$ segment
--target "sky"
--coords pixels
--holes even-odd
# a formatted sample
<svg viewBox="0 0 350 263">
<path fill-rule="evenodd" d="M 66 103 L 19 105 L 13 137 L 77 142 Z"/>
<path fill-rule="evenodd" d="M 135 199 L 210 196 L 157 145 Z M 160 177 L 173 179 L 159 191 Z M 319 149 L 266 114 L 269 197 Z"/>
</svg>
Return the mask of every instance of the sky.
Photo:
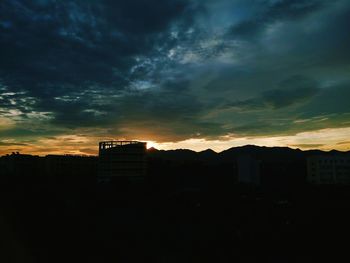
<svg viewBox="0 0 350 263">
<path fill-rule="evenodd" d="M 198 151 L 210 148 L 219 151 L 235 146 L 250 144 L 270 146 L 284 146 L 303 149 L 350 150 L 350 0 L 184 0 L 0 0 L 0 155 L 16 151 L 33 154 L 96 154 L 98 141 L 114 139 L 142 140 L 148 142 L 148 146 L 163 149 L 189 148 Z"/>
</svg>

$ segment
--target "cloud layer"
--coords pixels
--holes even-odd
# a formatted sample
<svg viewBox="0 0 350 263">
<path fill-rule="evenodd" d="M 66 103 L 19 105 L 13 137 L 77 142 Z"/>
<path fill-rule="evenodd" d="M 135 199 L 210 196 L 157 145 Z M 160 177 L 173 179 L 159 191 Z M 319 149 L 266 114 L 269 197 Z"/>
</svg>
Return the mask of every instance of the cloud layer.
<svg viewBox="0 0 350 263">
<path fill-rule="evenodd" d="M 350 126 L 350 105 L 347 100 L 350 94 L 350 34 L 348 28 L 350 5 L 346 0 L 327 1 L 319 0 L 233 0 L 186 1 L 182 0 L 131 0 L 127 1 L 95 0 L 69 0 L 65 1 L 45 0 L 3 0 L 0 4 L 0 137 L 3 146 L 25 144 L 27 140 L 33 145 L 48 136 L 84 135 L 95 139 L 112 138 L 145 139 L 160 142 L 176 142 L 191 139 L 224 140 L 249 136 L 289 136 L 307 131 Z M 308 144 L 318 145 L 312 141 Z"/>
</svg>

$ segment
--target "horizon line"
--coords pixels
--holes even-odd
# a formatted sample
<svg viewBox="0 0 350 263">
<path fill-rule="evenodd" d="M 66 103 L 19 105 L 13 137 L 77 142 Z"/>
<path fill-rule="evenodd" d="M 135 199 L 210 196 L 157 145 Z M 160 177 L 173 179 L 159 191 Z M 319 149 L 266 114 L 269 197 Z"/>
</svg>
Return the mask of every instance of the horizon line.
<svg viewBox="0 0 350 263">
<path fill-rule="evenodd" d="M 166 152 L 169 151 L 189 151 L 197 153 L 199 153 L 207 151 L 211 151 L 215 153 L 215 154 L 219 154 L 234 148 L 242 148 L 252 146 L 250 147 L 265 148 L 287 148 L 292 150 L 305 152 L 312 151 L 317 151 L 327 153 L 334 152 L 345 153 L 349 153 L 350 151 L 350 150 L 344 151 L 335 149 L 325 150 L 318 149 L 314 148 L 310 149 L 306 149 L 304 150 L 300 148 L 295 148 L 288 146 L 264 146 L 253 144 L 245 144 L 247 145 L 237 146 L 233 146 L 228 148 L 221 151 L 216 151 L 210 148 L 208 148 L 204 150 L 197 151 L 192 149 L 186 148 L 163 149 L 157 149 L 157 148 L 152 146 L 152 147 L 146 149 L 146 152 L 149 152 L 153 150 Z M 96 154 L 86 154 L 62 153 L 58 154 L 56 153 L 40 154 L 26 153 L 22 153 L 18 151 L 14 151 L 10 153 L 6 153 L 0 156 L 1 157 L 15 155 L 28 155 L 41 157 L 52 156 L 61 156 L 92 157 L 99 157 L 98 153 Z M 139 141 L 142 142 L 144 141 Z"/>
</svg>

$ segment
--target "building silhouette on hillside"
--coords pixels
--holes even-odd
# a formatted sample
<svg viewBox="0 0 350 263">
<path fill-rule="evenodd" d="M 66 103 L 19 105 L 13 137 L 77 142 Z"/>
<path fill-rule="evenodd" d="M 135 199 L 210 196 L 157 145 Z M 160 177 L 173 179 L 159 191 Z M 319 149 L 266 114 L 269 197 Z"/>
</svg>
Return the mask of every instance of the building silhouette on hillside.
<svg viewBox="0 0 350 263">
<path fill-rule="evenodd" d="M 105 141 L 99 143 L 99 166 L 98 173 L 99 179 L 105 180 L 110 180 L 114 178 L 129 177 L 141 177 L 145 176 L 146 170 L 146 143 L 137 141 Z"/>
</svg>

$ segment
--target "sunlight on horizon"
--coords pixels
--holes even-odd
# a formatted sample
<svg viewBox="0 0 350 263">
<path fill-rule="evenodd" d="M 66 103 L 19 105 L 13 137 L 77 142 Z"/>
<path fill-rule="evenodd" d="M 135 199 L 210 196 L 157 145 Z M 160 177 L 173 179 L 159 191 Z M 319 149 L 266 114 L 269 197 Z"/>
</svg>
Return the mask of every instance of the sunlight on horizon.
<svg viewBox="0 0 350 263">
<path fill-rule="evenodd" d="M 155 145 L 159 145 L 160 149 L 166 150 L 175 149 L 191 149 L 197 151 L 202 151 L 210 148 L 215 151 L 218 152 L 228 149 L 232 147 L 237 147 L 247 145 L 253 145 L 271 147 L 282 147 L 299 148 L 303 150 L 315 149 L 326 150 L 331 150 L 333 149 L 345 151 L 350 150 L 350 142 L 349 137 L 350 131 L 350 127 L 348 128 L 324 129 L 315 131 L 299 133 L 295 135 L 287 136 L 259 137 L 245 137 L 226 140 L 216 140 L 194 139 L 190 139 L 178 142 L 170 143 L 155 143 Z"/>
<path fill-rule="evenodd" d="M 344 151 L 350 150 L 350 142 L 349 137 L 350 131 L 350 127 L 346 128 L 328 129 L 299 133 L 295 135 L 286 136 L 260 137 L 251 137 L 231 138 L 225 137 L 225 139 L 219 140 L 191 139 L 175 142 L 158 142 L 151 140 L 143 140 L 139 138 L 134 140 L 143 141 L 147 143 L 147 149 L 154 148 L 161 150 L 189 149 L 196 151 L 202 151 L 207 149 L 211 149 L 218 152 L 228 149 L 232 147 L 237 147 L 247 145 L 253 145 L 271 147 L 282 147 L 299 148 L 303 150 L 318 149 L 328 151 L 334 149 Z M 9 154 L 13 152 L 19 152 L 25 154 L 43 155 L 52 154 L 66 154 L 89 155 L 98 155 L 98 142 L 105 140 L 101 137 L 73 135 L 65 135 L 48 138 L 48 137 L 32 142 L 27 142 L 11 140 L 5 140 L 1 142 L 0 155 Z"/>
</svg>

